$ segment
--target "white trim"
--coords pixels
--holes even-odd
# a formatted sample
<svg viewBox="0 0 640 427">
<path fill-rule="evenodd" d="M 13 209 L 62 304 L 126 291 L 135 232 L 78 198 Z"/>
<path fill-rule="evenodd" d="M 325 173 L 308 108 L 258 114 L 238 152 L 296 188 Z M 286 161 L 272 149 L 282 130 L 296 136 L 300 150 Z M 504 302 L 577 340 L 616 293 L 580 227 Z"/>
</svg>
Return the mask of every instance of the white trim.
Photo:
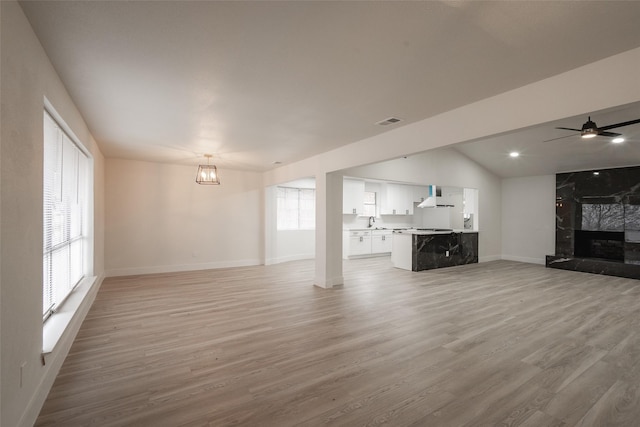
<svg viewBox="0 0 640 427">
<path fill-rule="evenodd" d="M 490 256 L 485 256 L 479 257 L 479 263 L 501 260 L 503 259 L 502 256 L 498 255 L 488 255 Z"/>
<path fill-rule="evenodd" d="M 252 266 L 263 265 L 262 260 L 258 259 L 247 259 L 249 260 L 226 261 L 205 263 L 178 265 L 154 266 L 143 267 L 123 268 L 110 269 L 106 271 L 106 277 L 113 277 L 150 274 L 167 273 L 187 271 L 194 271 L 214 269 Z"/>
<path fill-rule="evenodd" d="M 43 325 L 43 335 L 42 352 L 45 358 L 54 351 L 70 324 L 77 318 L 76 313 L 87 297 L 88 297 L 91 304 L 103 279 L 93 276 L 84 278 L 74 289 L 68 296 L 60 307 L 53 313 L 48 318 Z"/>
<path fill-rule="evenodd" d="M 317 277 L 314 281 L 314 286 L 316 286 L 324 289 L 339 288 L 343 286 L 344 282 L 344 276 L 337 276 L 337 277 L 325 279 Z"/>
<path fill-rule="evenodd" d="M 362 259 L 366 258 L 387 257 L 391 257 L 391 252 L 382 252 L 378 253 L 373 253 L 357 255 L 348 255 L 346 259 L 350 260 L 351 259 Z"/>
<path fill-rule="evenodd" d="M 286 262 L 304 260 L 310 260 L 315 258 L 315 253 L 308 253 L 304 254 L 298 254 L 285 256 L 274 258 L 269 259 L 267 265 L 277 264 Z"/>
<path fill-rule="evenodd" d="M 509 255 L 502 255 L 502 259 L 505 260 L 534 264 L 546 265 L 546 260 L 544 259 L 528 257 L 515 256 Z"/>
</svg>

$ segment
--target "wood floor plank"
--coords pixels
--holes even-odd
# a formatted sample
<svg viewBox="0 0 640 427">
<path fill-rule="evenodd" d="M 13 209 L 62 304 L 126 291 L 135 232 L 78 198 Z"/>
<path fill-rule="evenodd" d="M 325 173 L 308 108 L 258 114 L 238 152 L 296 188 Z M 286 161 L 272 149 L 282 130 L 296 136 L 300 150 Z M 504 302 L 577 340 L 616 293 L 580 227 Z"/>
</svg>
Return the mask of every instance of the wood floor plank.
<svg viewBox="0 0 640 427">
<path fill-rule="evenodd" d="M 617 380 L 615 375 L 616 371 L 613 367 L 605 362 L 599 361 L 562 390 L 554 395 L 547 406 L 544 408 L 544 412 L 564 422 L 569 426 L 579 425 L 580 420 L 607 391 Z"/>
<path fill-rule="evenodd" d="M 275 265 L 111 278 L 104 282 L 78 334 L 41 411 L 35 426 L 275 426 L 494 426 L 523 426 L 632 425 L 638 418 L 640 369 L 640 281 L 565 271 L 509 261 L 498 261 L 415 273 L 393 268 L 388 257 L 344 261 L 345 287 L 327 291 L 313 286 L 314 262 L 299 261 Z"/>
<path fill-rule="evenodd" d="M 632 384 L 622 381 L 617 381 L 612 386 L 595 404 L 585 415 L 579 422 L 580 426 L 604 425 L 612 427 L 617 426 L 637 426 L 640 418 L 640 386 L 636 383 Z"/>
<path fill-rule="evenodd" d="M 520 427 L 565 427 L 567 424 L 564 422 L 556 419 L 547 414 L 540 411 L 537 411 L 533 414 L 522 423 L 521 422 Z M 504 424 L 507 425 L 514 425 L 512 424 Z"/>
</svg>

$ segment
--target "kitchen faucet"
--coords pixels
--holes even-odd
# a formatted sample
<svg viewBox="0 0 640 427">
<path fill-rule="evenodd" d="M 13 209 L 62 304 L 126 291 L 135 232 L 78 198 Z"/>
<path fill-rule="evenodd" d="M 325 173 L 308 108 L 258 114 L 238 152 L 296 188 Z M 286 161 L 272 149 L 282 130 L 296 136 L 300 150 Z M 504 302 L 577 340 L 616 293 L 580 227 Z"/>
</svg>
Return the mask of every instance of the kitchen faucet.
<svg viewBox="0 0 640 427">
<path fill-rule="evenodd" d="M 368 228 L 371 228 L 375 222 L 375 218 L 372 216 L 370 216 L 368 220 Z"/>
</svg>

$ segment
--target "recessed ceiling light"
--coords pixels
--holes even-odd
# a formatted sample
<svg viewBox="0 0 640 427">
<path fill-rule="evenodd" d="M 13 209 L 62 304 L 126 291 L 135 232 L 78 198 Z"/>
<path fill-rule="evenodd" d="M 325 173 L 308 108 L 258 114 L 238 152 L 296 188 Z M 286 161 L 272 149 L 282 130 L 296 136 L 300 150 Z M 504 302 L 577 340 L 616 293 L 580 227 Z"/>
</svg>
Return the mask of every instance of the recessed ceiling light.
<svg viewBox="0 0 640 427">
<path fill-rule="evenodd" d="M 616 144 L 624 142 L 626 140 L 622 137 L 617 137 L 613 139 L 612 138 L 612 143 L 616 143 Z"/>
<path fill-rule="evenodd" d="M 509 153 L 509 156 L 513 158 L 519 157 L 520 153 L 516 151 L 514 151 Z"/>
</svg>

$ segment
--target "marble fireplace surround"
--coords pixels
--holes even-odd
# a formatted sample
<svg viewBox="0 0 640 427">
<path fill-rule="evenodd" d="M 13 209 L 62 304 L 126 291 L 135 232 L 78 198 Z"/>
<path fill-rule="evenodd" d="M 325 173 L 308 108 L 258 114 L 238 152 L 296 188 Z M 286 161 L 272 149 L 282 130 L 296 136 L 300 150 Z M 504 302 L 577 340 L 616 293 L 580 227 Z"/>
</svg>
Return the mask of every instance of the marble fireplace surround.
<svg viewBox="0 0 640 427">
<path fill-rule="evenodd" d="M 555 255 L 549 255 L 545 258 L 547 267 L 640 279 L 640 166 L 632 167 L 556 174 L 556 234 Z"/>
</svg>

